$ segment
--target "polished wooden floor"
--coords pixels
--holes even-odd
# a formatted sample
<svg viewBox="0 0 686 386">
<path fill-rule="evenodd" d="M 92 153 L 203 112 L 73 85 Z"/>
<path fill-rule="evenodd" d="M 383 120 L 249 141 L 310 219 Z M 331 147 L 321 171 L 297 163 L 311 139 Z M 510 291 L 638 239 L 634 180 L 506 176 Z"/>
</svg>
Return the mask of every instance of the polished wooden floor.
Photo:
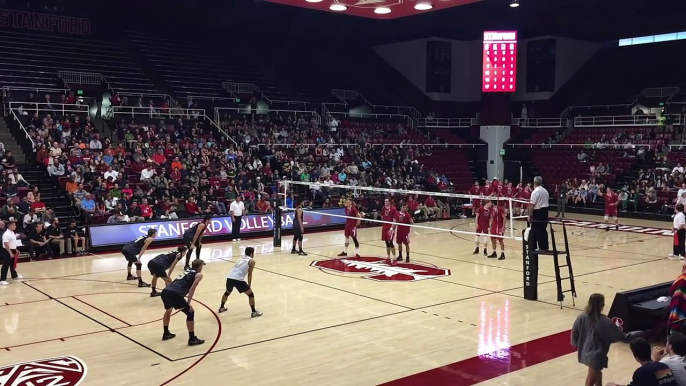
<svg viewBox="0 0 686 386">
<path fill-rule="evenodd" d="M 163 308 L 159 298 L 148 298 L 148 291 L 125 281 L 125 260 L 119 253 L 20 264 L 19 269 L 27 281 L 0 288 L 0 314 L 5 328 L 0 331 L 0 366 L 53 357 L 78 356 L 89 370 L 82 385 L 216 385 L 221 383 L 260 385 L 363 385 L 390 384 L 581 385 L 586 369 L 578 364 L 565 336 L 591 292 L 605 293 L 608 307 L 617 291 L 673 280 L 680 272 L 681 262 L 665 259 L 671 251 L 671 237 L 568 227 L 579 296 L 574 307 L 568 297 L 562 310 L 557 302 L 551 261 L 541 261 L 539 302 L 523 300 L 521 242 L 506 241 L 507 260 L 499 261 L 473 255 L 473 237 L 439 230 L 418 229 L 412 233 L 413 260 L 450 270 L 450 276 L 404 282 L 370 279 L 375 274 L 352 274 L 310 266 L 312 262 L 333 259 L 342 249 L 343 231 L 307 234 L 305 240 L 306 258 L 290 254 L 290 239 L 275 251 L 270 239 L 245 240 L 239 243 L 215 243 L 203 245 L 202 256 L 207 262 L 204 279 L 196 294 L 196 334 L 207 341 L 205 345 L 188 348 L 184 315 L 174 315 L 170 329 L 178 335 L 174 341 L 161 342 Z M 247 245 L 256 247 L 257 266 L 253 286 L 258 307 L 265 315 L 251 320 L 246 296 L 235 293 L 228 299 L 228 313 L 216 314 L 227 273 Z M 610 365 L 604 380 L 626 383 L 636 365 L 624 344 L 611 349 Z M 378 228 L 361 229 L 362 257 L 385 256 Z M 430 224 L 438 228 L 473 230 L 470 218 Z M 513 354 L 513 348 L 534 340 L 545 355 L 529 352 Z M 668 229 L 672 224 L 622 219 L 621 223 Z M 469 365 L 482 358 L 494 358 L 505 367 Z M 145 262 L 165 249 L 146 252 Z"/>
</svg>

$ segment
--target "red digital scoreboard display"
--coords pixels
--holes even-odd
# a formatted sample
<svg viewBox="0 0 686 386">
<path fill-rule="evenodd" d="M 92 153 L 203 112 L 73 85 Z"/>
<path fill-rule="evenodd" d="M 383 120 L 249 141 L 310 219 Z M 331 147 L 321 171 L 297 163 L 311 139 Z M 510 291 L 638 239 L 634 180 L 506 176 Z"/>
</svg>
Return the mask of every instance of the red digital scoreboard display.
<svg viewBox="0 0 686 386">
<path fill-rule="evenodd" d="M 516 92 L 516 86 L 517 31 L 484 31 L 483 48 L 482 92 Z"/>
</svg>

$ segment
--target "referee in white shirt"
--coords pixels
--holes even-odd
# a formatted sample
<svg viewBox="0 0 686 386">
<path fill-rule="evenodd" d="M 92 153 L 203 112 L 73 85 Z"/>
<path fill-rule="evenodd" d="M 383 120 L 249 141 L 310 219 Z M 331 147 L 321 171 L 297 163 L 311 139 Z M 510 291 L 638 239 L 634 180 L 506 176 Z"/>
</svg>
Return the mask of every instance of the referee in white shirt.
<svg viewBox="0 0 686 386">
<path fill-rule="evenodd" d="M 673 219 L 673 229 L 675 237 L 674 238 L 673 253 L 668 256 L 671 258 L 678 258 L 683 259 L 686 254 L 686 217 L 683 212 L 684 212 L 684 205 L 680 203 L 675 206 L 675 215 Z"/>
<path fill-rule="evenodd" d="M 0 256 L 2 259 L 2 267 L 0 271 L 0 286 L 8 286 L 7 276 L 9 270 L 13 280 L 20 280 L 24 278 L 17 273 L 14 267 L 14 257 L 17 253 L 17 248 L 18 242 L 16 238 L 16 222 L 12 221 L 7 224 L 7 228 L 2 235 L 2 247 L 0 250 Z"/>
<path fill-rule="evenodd" d="M 548 220 L 549 193 L 542 185 L 542 177 L 536 176 L 534 179 L 534 189 L 531 195 L 528 216 L 528 220 L 531 225 L 531 229 L 529 237 L 529 246 L 536 248 L 540 251 L 546 251 L 549 249 L 547 228 Z"/>
<path fill-rule="evenodd" d="M 242 217 L 244 213 L 245 209 L 244 203 L 242 202 L 243 198 L 242 195 L 239 194 L 236 198 L 230 205 L 229 211 L 232 219 L 232 237 L 234 241 L 240 241 L 240 230 L 242 222 Z"/>
</svg>

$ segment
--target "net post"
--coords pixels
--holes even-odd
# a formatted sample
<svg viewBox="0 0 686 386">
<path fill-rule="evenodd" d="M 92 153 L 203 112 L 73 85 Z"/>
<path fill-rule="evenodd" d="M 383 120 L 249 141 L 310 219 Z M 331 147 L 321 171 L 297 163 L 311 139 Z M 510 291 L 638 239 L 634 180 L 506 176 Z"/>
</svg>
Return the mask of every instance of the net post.
<svg viewBox="0 0 686 386">
<path fill-rule="evenodd" d="M 277 194 L 277 204 L 274 209 L 273 214 L 273 230 L 274 234 L 273 241 L 273 247 L 277 248 L 281 248 L 282 218 L 282 206 L 279 201 L 278 192 Z M 286 195 L 284 195 L 282 202 L 284 207 L 286 203 Z M 286 190 L 286 181 L 281 181 L 284 185 L 284 193 Z M 277 187 L 277 193 L 279 190 Z"/>
<path fill-rule="evenodd" d="M 508 199 L 509 213 L 510 231 L 510 235 L 513 239 L 515 238 L 514 233 L 514 219 L 513 202 L 511 198 Z"/>
</svg>

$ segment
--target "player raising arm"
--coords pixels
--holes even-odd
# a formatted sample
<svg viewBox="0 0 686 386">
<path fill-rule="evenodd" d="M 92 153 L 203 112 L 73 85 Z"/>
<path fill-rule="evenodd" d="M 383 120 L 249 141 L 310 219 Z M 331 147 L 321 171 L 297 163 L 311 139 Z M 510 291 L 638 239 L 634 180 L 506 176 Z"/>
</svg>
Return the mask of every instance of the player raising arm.
<svg viewBox="0 0 686 386">
<path fill-rule="evenodd" d="M 347 254 L 349 244 L 349 240 L 351 237 L 355 245 L 356 253 L 355 257 L 360 258 L 360 252 L 359 243 L 357 239 L 357 229 L 360 224 L 360 214 L 351 198 L 347 198 L 345 206 L 345 213 L 347 217 L 346 222 L 344 234 L 345 238 L 345 248 L 343 252 L 337 255 L 340 257 L 344 257 L 348 255 Z"/>
</svg>

